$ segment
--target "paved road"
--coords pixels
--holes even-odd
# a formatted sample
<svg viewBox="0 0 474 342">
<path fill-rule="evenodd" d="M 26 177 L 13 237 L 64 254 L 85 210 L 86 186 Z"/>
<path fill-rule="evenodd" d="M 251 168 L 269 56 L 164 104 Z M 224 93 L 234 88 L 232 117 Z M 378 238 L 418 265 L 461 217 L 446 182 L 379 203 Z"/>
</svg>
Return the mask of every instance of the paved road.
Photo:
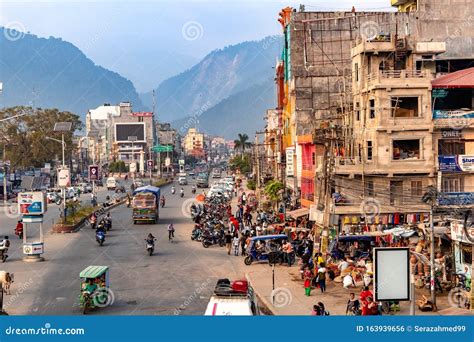
<svg viewBox="0 0 474 342">
<path fill-rule="evenodd" d="M 161 210 L 159 223 L 154 225 L 133 225 L 131 218 L 131 210 L 123 205 L 112 210 L 113 228 L 107 235 L 105 244 L 101 248 L 95 241 L 94 231 L 86 228 L 75 234 L 47 234 L 45 244 L 45 261 L 41 263 L 26 263 L 21 260 L 20 243 L 15 241 L 12 249 L 16 251 L 2 268 L 15 273 L 15 282 L 12 288 L 12 294 L 5 299 L 7 311 L 11 314 L 63 315 L 81 314 L 77 304 L 80 286 L 79 272 L 88 265 L 110 265 L 110 282 L 114 297 L 114 304 L 90 314 L 121 315 L 171 315 L 175 314 L 194 315 L 202 315 L 217 279 L 225 277 L 233 278 L 245 276 L 240 257 L 227 257 L 224 248 L 217 247 L 203 248 L 201 244 L 190 240 L 192 221 L 183 215 L 183 203 L 192 198 L 191 193 L 191 185 L 186 185 L 184 199 L 170 193 L 170 186 L 163 187 L 162 191 L 166 197 L 166 207 Z M 158 238 L 154 255 L 150 257 L 146 253 L 144 240 L 149 231 Z M 170 243 L 167 238 L 167 225 L 173 221 L 176 228 L 175 242 Z M 6 229 L 2 225 L 0 234 Z"/>
</svg>

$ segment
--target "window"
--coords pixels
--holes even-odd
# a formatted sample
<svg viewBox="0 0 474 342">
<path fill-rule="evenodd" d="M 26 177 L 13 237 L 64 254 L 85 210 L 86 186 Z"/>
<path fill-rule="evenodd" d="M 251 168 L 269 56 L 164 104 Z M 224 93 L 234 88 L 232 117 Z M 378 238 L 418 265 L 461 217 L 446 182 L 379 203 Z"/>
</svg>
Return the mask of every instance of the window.
<svg viewBox="0 0 474 342">
<path fill-rule="evenodd" d="M 419 115 L 418 107 L 419 99 L 418 97 L 392 97 L 391 100 L 392 117 L 399 118 L 407 118 L 418 117 Z"/>
<path fill-rule="evenodd" d="M 374 195 L 374 181 L 370 180 L 371 181 L 367 181 L 367 190 L 368 196 L 373 197 Z"/>
<path fill-rule="evenodd" d="M 367 141 L 367 160 L 372 160 L 373 154 L 373 148 L 372 141 Z"/>
<path fill-rule="evenodd" d="M 359 80 L 359 70 L 358 63 L 355 63 L 355 81 L 358 82 Z"/>
<path fill-rule="evenodd" d="M 471 264 L 472 262 L 472 246 L 467 244 L 461 243 L 460 245 L 462 252 L 462 262 L 465 264 Z"/>
<path fill-rule="evenodd" d="M 411 196 L 422 196 L 422 181 L 411 181 Z"/>
<path fill-rule="evenodd" d="M 375 117 L 375 99 L 371 99 L 369 102 L 370 108 L 370 117 L 369 115 L 370 119 L 376 118 Z"/>
<path fill-rule="evenodd" d="M 390 181 L 390 205 L 397 205 L 402 204 L 403 200 L 403 182 L 401 181 Z"/>
<path fill-rule="evenodd" d="M 392 155 L 393 160 L 405 160 L 420 159 L 420 140 L 416 139 L 410 140 L 394 140 L 393 143 L 393 157 Z"/>
<path fill-rule="evenodd" d="M 465 142 L 463 141 L 453 141 L 439 140 L 438 145 L 438 154 L 441 155 L 460 155 L 465 154 Z"/>
<path fill-rule="evenodd" d="M 464 192 L 464 182 L 463 178 L 459 177 L 443 177 L 442 180 L 442 192 Z"/>
<path fill-rule="evenodd" d="M 355 110 L 356 116 L 356 121 L 360 121 L 360 107 L 359 102 L 356 102 Z"/>
</svg>

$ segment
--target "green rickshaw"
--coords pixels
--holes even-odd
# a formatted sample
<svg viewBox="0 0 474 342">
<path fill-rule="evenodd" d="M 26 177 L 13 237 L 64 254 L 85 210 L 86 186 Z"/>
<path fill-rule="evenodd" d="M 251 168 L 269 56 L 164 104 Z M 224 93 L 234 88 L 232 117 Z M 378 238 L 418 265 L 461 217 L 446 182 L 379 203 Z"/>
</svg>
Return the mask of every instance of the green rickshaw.
<svg viewBox="0 0 474 342">
<path fill-rule="evenodd" d="M 80 272 L 81 286 L 80 305 L 84 315 L 88 311 L 100 307 L 104 307 L 112 304 L 114 299 L 113 294 L 109 288 L 109 266 L 89 266 Z"/>
</svg>

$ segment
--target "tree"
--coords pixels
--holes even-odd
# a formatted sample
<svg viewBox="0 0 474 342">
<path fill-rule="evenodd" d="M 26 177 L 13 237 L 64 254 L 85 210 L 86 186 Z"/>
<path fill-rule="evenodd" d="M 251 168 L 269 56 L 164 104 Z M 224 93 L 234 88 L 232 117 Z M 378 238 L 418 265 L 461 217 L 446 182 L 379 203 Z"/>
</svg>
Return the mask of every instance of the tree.
<svg viewBox="0 0 474 342">
<path fill-rule="evenodd" d="M 109 171 L 112 172 L 128 172 L 128 169 L 124 161 L 119 160 L 119 161 L 114 162 L 110 163 L 109 167 Z"/>
<path fill-rule="evenodd" d="M 284 188 L 284 187 L 283 183 L 277 180 L 272 180 L 265 185 L 264 192 L 265 194 L 275 207 L 281 197 L 281 193 Z"/>
<path fill-rule="evenodd" d="M 74 131 L 82 129 L 83 125 L 78 115 L 65 111 L 60 111 L 57 109 L 33 109 L 32 107 L 18 106 L 17 107 L 7 108 L 0 111 L 0 119 L 11 117 L 18 115 L 26 114 L 3 122 L 0 128 L 0 145 L 6 144 L 6 156 L 11 162 L 12 168 L 42 167 L 46 163 L 50 163 L 57 159 L 61 159 L 62 151 L 62 147 L 60 143 L 46 139 L 46 137 L 61 139 L 62 132 L 54 132 L 54 126 L 56 122 L 72 122 L 72 127 L 71 132 L 64 132 L 64 140 L 66 145 L 65 154 L 67 163 L 70 159 L 75 147 L 72 141 Z"/>
<path fill-rule="evenodd" d="M 244 133 L 244 134 L 239 133 L 238 135 L 238 139 L 234 140 L 235 146 L 236 149 L 239 150 L 241 155 L 245 152 L 245 149 L 251 146 L 251 143 L 248 141 L 249 139 L 248 135 Z"/>
</svg>

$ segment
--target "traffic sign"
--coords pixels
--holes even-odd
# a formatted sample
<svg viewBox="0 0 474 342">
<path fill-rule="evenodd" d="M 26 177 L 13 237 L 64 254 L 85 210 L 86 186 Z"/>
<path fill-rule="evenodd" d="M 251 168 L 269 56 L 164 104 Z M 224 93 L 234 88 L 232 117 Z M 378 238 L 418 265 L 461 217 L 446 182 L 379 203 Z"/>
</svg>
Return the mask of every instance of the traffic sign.
<svg viewBox="0 0 474 342">
<path fill-rule="evenodd" d="M 152 170 L 154 165 L 153 160 L 149 159 L 151 160 L 147 160 L 147 164 L 148 170 Z"/>
<path fill-rule="evenodd" d="M 173 146 L 171 145 L 156 145 L 152 147 L 153 152 L 159 153 L 162 152 L 173 152 Z"/>
<path fill-rule="evenodd" d="M 89 181 L 97 181 L 99 178 L 99 167 L 96 165 L 90 165 L 89 168 Z"/>
</svg>

